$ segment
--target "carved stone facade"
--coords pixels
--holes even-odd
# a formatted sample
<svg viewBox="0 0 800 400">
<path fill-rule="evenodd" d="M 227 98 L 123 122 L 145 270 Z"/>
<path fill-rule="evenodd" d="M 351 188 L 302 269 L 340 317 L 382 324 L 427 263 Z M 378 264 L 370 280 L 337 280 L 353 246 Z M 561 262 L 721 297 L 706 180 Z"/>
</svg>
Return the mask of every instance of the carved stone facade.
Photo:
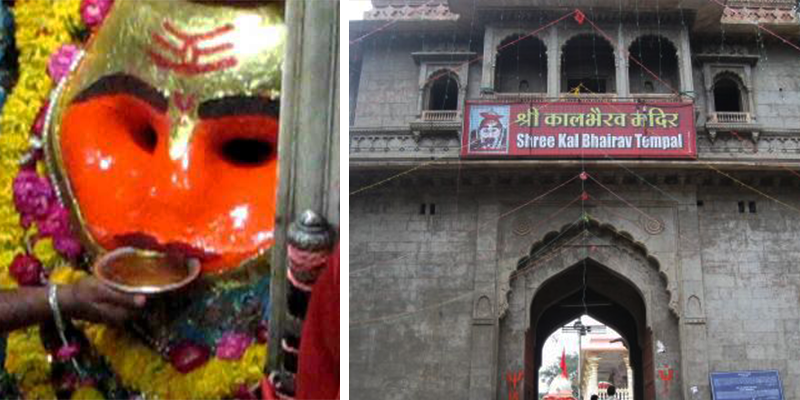
<svg viewBox="0 0 800 400">
<path fill-rule="evenodd" d="M 715 2 L 681 2 L 685 8 L 656 12 L 668 2 L 635 2 L 575 2 L 597 26 L 570 17 L 548 25 L 565 13 L 554 1 L 449 0 L 431 2 L 462 13 L 457 22 L 403 20 L 357 44 L 358 81 L 349 140 L 350 166 L 350 396 L 355 399 L 534 399 L 542 331 L 560 324 L 558 306 L 583 289 L 601 297 L 632 316 L 628 322 L 611 321 L 627 332 L 636 400 L 710 400 L 709 373 L 717 371 L 778 369 L 786 399 L 800 400 L 800 271 L 800 104 L 800 60 L 797 50 L 761 30 L 730 28 L 756 15 L 761 26 L 797 42 L 799 21 L 788 0 L 740 0 L 716 8 Z M 463 115 L 447 120 L 424 120 L 421 113 L 425 87 L 431 77 L 446 71 L 458 79 L 459 113 L 465 101 L 563 101 L 562 56 L 569 39 L 600 30 L 613 48 L 614 91 L 602 94 L 604 102 L 681 100 L 694 102 L 697 159 L 612 159 L 460 158 Z M 505 94 L 496 90 L 498 48 L 528 34 L 543 42 L 547 69 L 546 92 Z M 630 48 L 638 39 L 648 36 L 667 41 L 676 61 L 677 94 L 631 93 Z M 744 111 L 719 116 L 714 82 L 724 76 L 738 83 Z M 362 36 L 373 23 L 351 22 L 351 30 Z M 570 101 L 597 101 L 583 93 Z M 419 8 L 425 1 L 406 3 Z M 590 278 L 584 286 L 581 273 Z"/>
</svg>

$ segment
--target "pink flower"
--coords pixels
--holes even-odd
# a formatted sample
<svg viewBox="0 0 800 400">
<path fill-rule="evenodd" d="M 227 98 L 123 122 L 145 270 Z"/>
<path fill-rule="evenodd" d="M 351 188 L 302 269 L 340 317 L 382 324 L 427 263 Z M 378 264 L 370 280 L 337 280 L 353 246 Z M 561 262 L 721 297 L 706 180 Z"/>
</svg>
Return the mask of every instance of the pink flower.
<svg viewBox="0 0 800 400">
<path fill-rule="evenodd" d="M 229 360 L 236 360 L 240 359 L 253 339 L 249 335 L 233 332 L 226 332 L 219 340 L 217 343 L 216 357 L 220 359 Z"/>
<path fill-rule="evenodd" d="M 54 82 L 58 82 L 68 75 L 70 66 L 77 55 L 79 51 L 78 46 L 68 44 L 62 46 L 51 56 L 47 66 L 49 75 Z"/>
<path fill-rule="evenodd" d="M 53 242 L 54 247 L 59 253 L 65 257 L 72 259 L 76 259 L 80 255 L 82 251 L 82 247 L 79 241 L 68 234 L 62 234 L 54 237 Z"/>
<path fill-rule="evenodd" d="M 168 357 L 171 363 L 176 370 L 185 374 L 201 366 L 206 363 L 210 356 L 210 352 L 207 347 L 188 341 L 184 341 L 171 348 L 168 353 Z"/>
<path fill-rule="evenodd" d="M 82 18 L 84 22 L 87 26 L 92 28 L 96 27 L 102 23 L 109 11 L 113 3 L 113 0 L 82 0 L 80 9 Z"/>
<path fill-rule="evenodd" d="M 65 361 L 70 359 L 74 357 L 78 354 L 80 350 L 78 344 L 70 344 L 68 345 L 63 345 L 57 350 L 56 357 L 59 361 Z"/>
<path fill-rule="evenodd" d="M 35 170 L 25 169 L 21 169 L 13 182 L 14 203 L 22 218 L 22 223 L 25 228 L 29 227 L 32 220 L 41 218 L 47 215 L 48 210 L 55 201 L 55 196 L 53 188 L 47 179 L 39 176 Z"/>
<path fill-rule="evenodd" d="M 17 254 L 9 267 L 9 271 L 12 277 L 16 280 L 19 285 L 26 286 L 38 286 L 43 283 L 44 273 L 41 262 L 34 256 L 27 254 Z"/>
<path fill-rule="evenodd" d="M 32 125 L 31 131 L 35 137 L 41 137 L 44 126 L 45 119 L 47 110 L 49 107 L 49 99 L 44 104 L 39 110 L 33 126 Z"/>
</svg>

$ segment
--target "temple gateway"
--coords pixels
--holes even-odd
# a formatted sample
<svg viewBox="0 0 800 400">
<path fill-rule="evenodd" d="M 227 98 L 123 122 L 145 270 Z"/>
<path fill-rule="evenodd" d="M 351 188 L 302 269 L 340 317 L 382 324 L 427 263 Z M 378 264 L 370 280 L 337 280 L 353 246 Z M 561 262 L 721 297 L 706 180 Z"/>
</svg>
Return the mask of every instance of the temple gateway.
<svg viewBox="0 0 800 400">
<path fill-rule="evenodd" d="M 552 389 L 543 374 L 559 358 L 542 351 L 551 336 L 585 315 L 620 335 L 611 351 L 581 351 L 572 385 L 575 399 L 606 398 L 612 385 L 618 387 L 614 398 L 643 400 L 739 398 L 745 385 L 764 398 L 800 399 L 800 173 L 800 23 L 793 0 L 726 0 L 559 1 L 555 0 L 372 0 L 372 9 L 349 26 L 350 284 L 350 386 L 352 399 L 540 399 Z M 724 372 L 748 384 L 736 387 Z M 586 343 L 599 343 L 592 333 L 585 332 Z"/>
</svg>

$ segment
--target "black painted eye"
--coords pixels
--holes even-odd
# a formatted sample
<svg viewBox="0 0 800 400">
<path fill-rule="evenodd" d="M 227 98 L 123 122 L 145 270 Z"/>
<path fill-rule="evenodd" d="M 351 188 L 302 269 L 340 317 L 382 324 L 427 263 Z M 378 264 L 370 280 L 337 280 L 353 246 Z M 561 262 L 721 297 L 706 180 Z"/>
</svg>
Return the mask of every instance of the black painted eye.
<svg viewBox="0 0 800 400">
<path fill-rule="evenodd" d="M 248 139 L 236 138 L 223 143 L 221 150 L 222 157 L 232 163 L 247 166 L 255 166 L 260 165 L 267 161 L 271 156 L 273 151 L 272 144 L 264 140 L 252 139 Z"/>
<path fill-rule="evenodd" d="M 153 153 L 156 147 L 158 138 L 155 129 L 151 125 L 147 124 L 141 128 L 136 130 L 131 131 L 132 138 L 136 144 L 144 150 L 150 153 Z"/>
</svg>

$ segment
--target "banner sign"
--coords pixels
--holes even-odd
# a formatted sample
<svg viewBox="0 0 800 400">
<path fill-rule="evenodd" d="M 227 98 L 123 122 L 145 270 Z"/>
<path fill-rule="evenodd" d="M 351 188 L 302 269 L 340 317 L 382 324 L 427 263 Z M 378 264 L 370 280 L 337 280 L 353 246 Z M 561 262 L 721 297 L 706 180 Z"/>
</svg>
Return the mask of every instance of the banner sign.
<svg viewBox="0 0 800 400">
<path fill-rule="evenodd" d="M 712 398 L 716 400 L 784 400 L 784 398 L 778 370 L 766 370 L 764 371 L 715 372 L 711 372 L 711 384 Z"/>
<path fill-rule="evenodd" d="M 464 117 L 461 157 L 522 157 L 657 158 L 695 158 L 697 153 L 695 140 L 694 109 L 692 103 L 579 103 L 567 102 L 538 102 L 513 104 L 503 103 L 467 102 Z"/>
</svg>

